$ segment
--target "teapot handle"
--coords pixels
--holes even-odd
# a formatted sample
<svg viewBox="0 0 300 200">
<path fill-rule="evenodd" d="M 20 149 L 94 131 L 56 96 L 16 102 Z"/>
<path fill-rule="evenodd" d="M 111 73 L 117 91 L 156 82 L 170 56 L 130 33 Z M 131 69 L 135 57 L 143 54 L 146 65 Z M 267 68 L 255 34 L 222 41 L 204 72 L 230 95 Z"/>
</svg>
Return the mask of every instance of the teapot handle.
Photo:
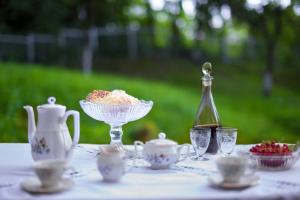
<svg viewBox="0 0 300 200">
<path fill-rule="evenodd" d="M 184 145 L 180 145 L 180 148 L 179 146 L 177 150 L 178 156 L 179 159 L 176 161 L 179 162 L 185 160 L 189 155 L 190 148 L 190 144 L 182 144 Z M 187 149 L 183 157 L 181 158 L 180 159 L 182 149 L 184 148 L 182 147 L 188 147 L 185 149 Z"/>
<path fill-rule="evenodd" d="M 63 122 L 66 122 L 69 116 L 73 115 L 74 119 L 74 128 L 73 141 L 73 145 L 72 145 L 73 147 L 77 145 L 79 141 L 80 133 L 80 116 L 78 111 L 71 110 L 66 112 L 63 118 Z"/>
</svg>

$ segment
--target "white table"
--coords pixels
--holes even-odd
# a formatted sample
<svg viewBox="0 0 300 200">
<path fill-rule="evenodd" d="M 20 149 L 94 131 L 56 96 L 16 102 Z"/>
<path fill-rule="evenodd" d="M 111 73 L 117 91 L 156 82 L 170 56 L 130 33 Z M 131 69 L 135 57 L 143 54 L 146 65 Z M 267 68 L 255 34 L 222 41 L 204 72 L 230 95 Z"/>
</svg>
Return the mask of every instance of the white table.
<svg viewBox="0 0 300 200">
<path fill-rule="evenodd" d="M 24 192 L 20 187 L 20 182 L 35 175 L 31 167 L 33 163 L 30 153 L 30 146 L 27 144 L 0 144 L 0 199 L 103 199 L 234 199 L 300 199 L 300 160 L 290 171 L 272 172 L 266 172 L 258 171 L 257 174 L 260 178 L 260 183 L 256 186 L 241 190 L 223 190 L 212 187 L 208 184 L 207 177 L 212 174 L 216 173 L 213 156 L 210 161 L 195 161 L 187 160 L 178 164 L 167 170 L 154 170 L 144 167 L 133 167 L 129 171 L 122 179 L 119 183 L 111 184 L 105 183 L 101 181 L 101 175 L 97 172 L 95 156 L 99 145 L 85 145 L 81 144 L 75 149 L 71 163 L 75 168 L 75 173 L 69 172 L 65 174 L 74 180 L 75 185 L 71 190 L 56 194 L 46 195 L 34 195 Z"/>
</svg>

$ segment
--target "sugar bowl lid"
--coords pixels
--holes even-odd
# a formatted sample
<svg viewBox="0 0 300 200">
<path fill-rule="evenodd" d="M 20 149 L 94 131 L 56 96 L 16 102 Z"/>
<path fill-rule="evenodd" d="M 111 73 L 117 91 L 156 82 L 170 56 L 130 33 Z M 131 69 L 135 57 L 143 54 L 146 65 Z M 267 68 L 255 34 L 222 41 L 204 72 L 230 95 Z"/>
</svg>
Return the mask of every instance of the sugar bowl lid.
<svg viewBox="0 0 300 200">
<path fill-rule="evenodd" d="M 166 139 L 166 134 L 161 132 L 161 133 L 158 134 L 158 139 L 154 139 L 147 142 L 146 144 L 148 144 L 156 146 L 172 146 L 177 145 L 177 142 L 174 141 L 169 139 Z"/>
</svg>

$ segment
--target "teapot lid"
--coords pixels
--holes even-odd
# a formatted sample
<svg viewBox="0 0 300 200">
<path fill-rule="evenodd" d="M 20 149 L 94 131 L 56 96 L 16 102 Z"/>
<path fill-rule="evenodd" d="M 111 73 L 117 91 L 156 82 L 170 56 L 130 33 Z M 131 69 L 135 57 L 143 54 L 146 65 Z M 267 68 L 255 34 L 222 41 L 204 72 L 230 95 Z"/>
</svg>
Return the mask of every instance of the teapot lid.
<svg viewBox="0 0 300 200">
<path fill-rule="evenodd" d="M 166 139 L 166 134 L 161 132 L 160 134 L 159 132 L 158 139 L 154 139 L 149 141 L 149 142 L 146 143 L 149 144 L 160 146 L 170 146 L 177 145 L 177 142 L 174 141 L 169 139 Z"/>
<path fill-rule="evenodd" d="M 46 104 L 44 104 L 37 107 L 40 108 L 47 108 L 45 109 L 50 108 L 65 108 L 65 106 L 59 104 L 55 104 L 56 100 L 56 98 L 54 97 L 50 97 L 47 99 L 48 103 Z"/>
</svg>

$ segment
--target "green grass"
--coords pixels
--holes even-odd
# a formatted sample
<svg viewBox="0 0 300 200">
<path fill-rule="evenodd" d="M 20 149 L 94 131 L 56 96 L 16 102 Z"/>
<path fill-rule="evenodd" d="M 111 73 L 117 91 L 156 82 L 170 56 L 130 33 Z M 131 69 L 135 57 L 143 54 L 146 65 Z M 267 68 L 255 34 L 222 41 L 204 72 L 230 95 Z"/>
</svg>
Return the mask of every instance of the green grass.
<svg viewBox="0 0 300 200">
<path fill-rule="evenodd" d="M 146 140 L 156 137 L 159 131 L 166 132 L 168 137 L 176 140 L 180 143 L 189 142 L 189 130 L 193 123 L 201 95 L 201 86 L 200 73 L 197 68 L 183 61 L 165 63 L 166 67 L 159 70 L 161 74 L 150 73 L 149 66 L 157 64 L 153 61 L 146 61 L 143 71 L 148 79 L 130 75 L 130 71 L 137 71 L 138 67 L 133 63 L 133 67 L 128 67 L 126 75 L 118 75 L 107 72 L 86 76 L 76 71 L 70 71 L 56 67 L 10 63 L 0 63 L 0 88 L 1 92 L 0 105 L 0 142 L 27 142 L 27 115 L 22 106 L 28 104 L 35 107 L 46 102 L 47 97 L 56 96 L 57 103 L 66 105 L 67 109 L 74 109 L 80 111 L 81 119 L 81 143 L 109 143 L 108 125 L 94 120 L 83 113 L 78 102 L 86 96 L 93 89 L 124 89 L 130 94 L 142 99 L 154 101 L 154 106 L 151 112 L 141 120 L 131 122 L 124 126 L 124 134 L 123 141 L 127 144 L 131 143 L 136 139 Z M 262 98 L 260 89 L 261 81 L 258 75 L 259 69 L 239 66 L 222 66 L 214 69 L 215 78 L 213 88 L 213 94 L 223 125 L 236 127 L 239 129 L 238 138 L 238 143 L 254 143 L 263 140 L 275 139 L 286 142 L 292 142 L 300 139 L 299 135 L 300 125 L 299 121 L 300 111 L 300 99 L 299 94 L 282 86 L 275 86 L 271 99 Z"/>
</svg>

